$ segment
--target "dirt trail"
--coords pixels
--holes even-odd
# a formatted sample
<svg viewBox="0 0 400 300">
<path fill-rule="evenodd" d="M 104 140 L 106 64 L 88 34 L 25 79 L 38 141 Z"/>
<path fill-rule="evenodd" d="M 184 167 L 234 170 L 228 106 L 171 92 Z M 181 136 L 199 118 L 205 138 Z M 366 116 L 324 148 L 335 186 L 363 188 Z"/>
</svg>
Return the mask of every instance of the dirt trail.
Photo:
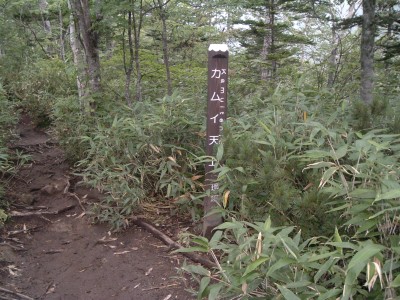
<svg viewBox="0 0 400 300">
<path fill-rule="evenodd" d="M 35 299 L 136 299 L 141 300 L 194 299 L 186 290 L 188 282 L 183 276 L 178 276 L 176 270 L 183 261 L 182 256 L 170 254 L 166 246 L 148 233 L 136 227 L 119 234 L 110 234 L 106 226 L 92 225 L 86 216 L 82 216 L 83 211 L 74 193 L 81 199 L 99 200 L 100 194 L 81 187 L 69 185 L 69 167 L 65 160 L 63 152 L 54 140 L 44 132 L 35 128 L 28 116 L 24 116 L 17 129 L 21 139 L 13 144 L 13 147 L 24 151 L 32 156 L 32 161 L 22 169 L 8 187 L 8 196 L 15 205 L 12 209 L 15 214 L 23 212 L 55 212 L 73 206 L 66 211 L 52 215 L 13 216 L 0 240 L 0 299 L 22 299 L 24 297 L 2 291 L 4 289 L 23 294 Z"/>
</svg>

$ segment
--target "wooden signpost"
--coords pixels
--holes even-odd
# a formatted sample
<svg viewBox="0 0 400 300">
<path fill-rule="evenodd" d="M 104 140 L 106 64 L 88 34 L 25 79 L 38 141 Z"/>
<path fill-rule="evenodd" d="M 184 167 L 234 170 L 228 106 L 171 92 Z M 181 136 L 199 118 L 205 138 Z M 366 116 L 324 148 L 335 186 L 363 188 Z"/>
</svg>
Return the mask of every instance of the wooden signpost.
<svg viewBox="0 0 400 300">
<path fill-rule="evenodd" d="M 222 126 L 227 116 L 227 98 L 228 76 L 228 60 L 229 52 L 226 44 L 211 44 L 208 50 L 208 87 L 207 110 L 206 150 L 206 155 L 215 157 L 221 139 L 223 127 Z M 222 223 L 222 218 L 219 213 L 209 214 L 212 210 L 221 200 L 218 194 L 219 186 L 216 180 L 219 174 L 210 172 L 214 170 L 216 162 L 213 160 L 205 165 L 205 179 L 206 187 L 210 194 L 204 200 L 204 212 L 205 216 L 203 222 L 203 236 L 210 238 L 212 235 L 212 230 L 217 226 Z"/>
</svg>

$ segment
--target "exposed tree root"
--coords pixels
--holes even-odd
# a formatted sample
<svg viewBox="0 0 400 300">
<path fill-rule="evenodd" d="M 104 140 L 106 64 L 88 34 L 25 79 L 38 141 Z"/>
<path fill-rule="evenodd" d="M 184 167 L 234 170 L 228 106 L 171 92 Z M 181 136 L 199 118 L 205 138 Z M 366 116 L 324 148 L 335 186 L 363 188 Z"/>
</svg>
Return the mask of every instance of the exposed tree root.
<svg viewBox="0 0 400 300">
<path fill-rule="evenodd" d="M 165 243 L 171 250 L 174 249 L 183 249 L 184 247 L 178 243 L 174 241 L 166 235 L 160 231 L 150 224 L 141 219 L 134 219 L 133 222 L 136 225 L 141 227 L 145 229 L 151 233 L 156 237 Z M 181 254 L 185 256 L 194 262 L 199 263 L 204 266 L 210 269 L 217 268 L 216 264 L 211 261 L 196 254 L 187 252 L 182 252 Z"/>
<path fill-rule="evenodd" d="M 56 215 L 72 209 L 76 206 L 74 205 L 70 205 L 68 206 L 56 211 L 40 211 L 22 212 L 12 211 L 8 213 L 8 216 L 11 217 L 20 217 L 35 216 L 52 215 Z"/>
<path fill-rule="evenodd" d="M 19 297 L 17 298 L 19 299 L 30 300 L 34 300 L 34 298 L 32 298 L 23 294 L 16 292 L 0 287 L 0 292 L 15 296 Z M 5 299 L 9 299 L 7 298 L 2 298 Z M 2 297 L 1 294 L 0 297 Z"/>
</svg>

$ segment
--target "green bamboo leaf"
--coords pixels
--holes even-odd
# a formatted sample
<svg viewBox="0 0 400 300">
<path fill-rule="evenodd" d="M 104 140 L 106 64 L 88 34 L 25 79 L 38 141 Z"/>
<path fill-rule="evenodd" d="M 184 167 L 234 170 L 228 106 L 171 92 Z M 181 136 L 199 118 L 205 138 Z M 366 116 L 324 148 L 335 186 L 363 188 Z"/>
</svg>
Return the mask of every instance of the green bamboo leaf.
<svg viewBox="0 0 400 300">
<path fill-rule="evenodd" d="M 349 193 L 350 196 L 354 198 L 363 199 L 374 199 L 376 196 L 376 191 L 371 189 L 359 188 L 357 188 Z"/>
<path fill-rule="evenodd" d="M 320 181 L 319 188 L 323 187 L 330 178 L 338 171 L 339 167 L 332 167 L 325 171 Z"/>
<path fill-rule="evenodd" d="M 204 237 L 197 236 L 197 237 L 192 239 L 191 242 L 192 242 L 199 245 L 205 247 L 203 248 L 208 248 L 208 239 Z"/>
<path fill-rule="evenodd" d="M 212 248 L 217 245 L 217 244 L 220 240 L 222 236 L 223 232 L 222 230 L 217 230 L 213 235 L 209 243 L 207 243 L 207 247 L 209 244 L 211 248 Z"/>
<path fill-rule="evenodd" d="M 218 296 L 220 291 L 223 286 L 222 282 L 217 284 L 214 284 L 210 286 L 209 291 L 208 300 L 214 300 L 218 299 Z"/>
<path fill-rule="evenodd" d="M 226 222 L 216 227 L 215 230 L 220 230 L 231 229 L 242 228 L 243 226 L 242 224 L 238 223 L 228 222 Z"/>
<path fill-rule="evenodd" d="M 346 203 L 342 205 L 334 208 L 330 210 L 326 211 L 329 213 L 329 212 L 333 212 L 346 209 L 346 208 L 351 207 L 352 204 L 350 203 Z"/>
<path fill-rule="evenodd" d="M 331 157 L 336 160 L 338 160 L 346 155 L 348 150 L 348 146 L 346 145 L 345 145 L 341 147 L 335 151 L 330 150 Z"/>
<path fill-rule="evenodd" d="M 335 164 L 331 162 L 320 161 L 322 162 L 318 162 L 307 165 L 308 166 L 304 169 L 315 169 L 329 167 L 335 166 Z"/>
<path fill-rule="evenodd" d="M 354 250 L 358 250 L 359 248 L 358 246 L 348 242 L 328 242 L 325 244 L 330 245 L 336 247 L 345 248 Z"/>
<path fill-rule="evenodd" d="M 319 267 L 318 272 L 315 274 L 314 279 L 314 283 L 317 283 L 322 276 L 323 275 L 330 269 L 337 259 L 337 258 L 334 257 L 332 255 L 323 265 Z"/>
<path fill-rule="evenodd" d="M 366 244 L 366 246 L 356 253 L 349 263 L 349 264 L 347 269 L 348 271 L 357 266 L 357 270 L 360 266 L 364 266 L 368 263 L 370 258 L 374 256 L 378 253 L 386 248 L 385 246 L 374 244 Z"/>
<path fill-rule="evenodd" d="M 263 257 L 254 261 L 250 264 L 247 267 L 243 275 L 241 276 L 243 277 L 245 276 L 256 269 L 259 266 L 269 259 L 268 257 Z"/>
<path fill-rule="evenodd" d="M 375 200 L 374 203 L 378 201 L 391 199 L 398 198 L 400 197 L 400 189 L 394 189 L 385 193 L 378 195 Z"/>
<path fill-rule="evenodd" d="M 293 292 L 285 287 L 278 285 L 277 286 L 281 293 L 284 297 L 287 300 L 301 300 L 300 298 L 296 296 Z"/>
<path fill-rule="evenodd" d="M 216 157 L 217 161 L 221 161 L 222 158 L 224 153 L 224 148 L 222 142 L 218 147 Z"/>
<path fill-rule="evenodd" d="M 286 257 L 278 260 L 275 264 L 270 267 L 267 273 L 268 276 L 272 274 L 277 270 L 289 265 L 296 262 L 291 258 Z"/>
<path fill-rule="evenodd" d="M 268 231 L 270 229 L 271 225 L 271 219 L 269 215 L 268 217 L 264 224 L 263 229 L 264 231 Z"/>
<path fill-rule="evenodd" d="M 374 227 L 374 229 L 376 225 L 377 227 L 378 221 L 379 220 L 364 220 L 361 224 L 361 225 L 357 230 L 356 234 L 360 234 L 364 232 L 369 230 L 369 229 Z"/>
<path fill-rule="evenodd" d="M 203 299 L 205 293 L 208 286 L 210 282 L 210 277 L 203 277 L 201 280 L 198 293 L 197 299 L 199 300 Z"/>
<path fill-rule="evenodd" d="M 304 155 L 301 156 L 304 157 L 314 159 L 330 157 L 330 153 L 326 151 L 318 150 L 307 150 Z"/>
<path fill-rule="evenodd" d="M 303 288 L 308 286 L 312 283 L 310 281 L 304 280 L 300 280 L 302 281 L 297 281 L 289 283 L 284 286 L 287 288 L 294 289 Z"/>
<path fill-rule="evenodd" d="M 368 140 L 368 144 L 369 143 L 374 146 L 376 147 L 377 151 L 385 150 L 388 149 L 388 142 L 387 142 L 380 144 L 372 140 Z"/>
<path fill-rule="evenodd" d="M 298 259 L 296 254 L 294 252 L 288 245 L 281 236 L 280 238 L 283 244 L 286 249 L 296 260 Z"/>
<path fill-rule="evenodd" d="M 331 251 L 333 252 L 329 252 L 320 254 L 313 254 L 313 255 L 309 257 L 308 262 L 313 262 L 318 261 L 322 259 L 325 259 L 329 257 L 338 256 L 337 252 L 335 251 Z"/>
<path fill-rule="evenodd" d="M 400 287 L 400 273 L 390 284 L 391 289 L 392 288 L 395 288 Z"/>
<path fill-rule="evenodd" d="M 261 126 L 268 134 L 272 134 L 271 130 L 269 129 L 267 125 L 260 120 L 258 120 L 259 125 L 261 125 Z"/>
<path fill-rule="evenodd" d="M 342 291 L 338 289 L 332 289 L 325 293 L 323 293 L 319 296 L 317 300 L 325 300 L 330 299 L 334 299 L 338 298 L 336 296 L 340 294 Z"/>
<path fill-rule="evenodd" d="M 386 213 L 387 212 L 400 210 L 400 206 L 396 206 L 398 207 L 387 208 L 389 209 L 384 209 L 373 215 L 368 218 L 368 220 L 374 219 L 375 218 L 381 215 Z"/>
<path fill-rule="evenodd" d="M 342 243 L 342 240 L 338 231 L 337 227 L 335 225 L 334 241 L 338 243 Z M 343 254 L 343 249 L 341 247 L 337 247 L 337 248 L 339 251 L 342 256 Z"/>
<path fill-rule="evenodd" d="M 189 273 L 200 274 L 198 275 L 205 276 L 210 276 L 211 274 L 211 272 L 200 265 L 185 265 L 187 266 L 183 266 L 182 268 Z"/>
</svg>

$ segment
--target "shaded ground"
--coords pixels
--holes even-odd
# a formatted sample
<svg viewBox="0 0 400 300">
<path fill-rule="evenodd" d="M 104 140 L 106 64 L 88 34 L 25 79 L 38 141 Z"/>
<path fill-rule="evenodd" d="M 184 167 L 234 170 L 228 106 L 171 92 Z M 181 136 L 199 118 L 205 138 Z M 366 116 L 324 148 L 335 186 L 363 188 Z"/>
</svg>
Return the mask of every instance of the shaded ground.
<svg viewBox="0 0 400 300">
<path fill-rule="evenodd" d="M 24 166 L 8 187 L 8 196 L 14 205 L 12 209 L 14 214 L 0 240 L 0 299 L 23 299 L 22 296 L 5 292 L 1 288 L 20 293 L 36 299 L 138 299 L 143 300 L 193 299 L 192 295 L 185 291 L 189 284 L 183 276 L 178 276 L 177 269 L 183 261 L 182 256 L 170 254 L 166 246 L 148 233 L 136 227 L 119 234 L 110 234 L 106 226 L 92 225 L 84 214 L 85 201 L 96 201 L 101 195 L 93 191 L 73 185 L 69 177 L 69 167 L 65 161 L 63 152 L 47 134 L 35 128 L 28 117 L 24 115 L 18 127 L 18 134 L 22 138 L 11 146 L 32 155 L 32 163 Z M 17 216 L 18 213 L 40 213 L 32 216 Z M 55 212 L 55 214 L 43 214 L 43 212 Z M 60 213 L 65 207 L 69 209 Z"/>
</svg>

